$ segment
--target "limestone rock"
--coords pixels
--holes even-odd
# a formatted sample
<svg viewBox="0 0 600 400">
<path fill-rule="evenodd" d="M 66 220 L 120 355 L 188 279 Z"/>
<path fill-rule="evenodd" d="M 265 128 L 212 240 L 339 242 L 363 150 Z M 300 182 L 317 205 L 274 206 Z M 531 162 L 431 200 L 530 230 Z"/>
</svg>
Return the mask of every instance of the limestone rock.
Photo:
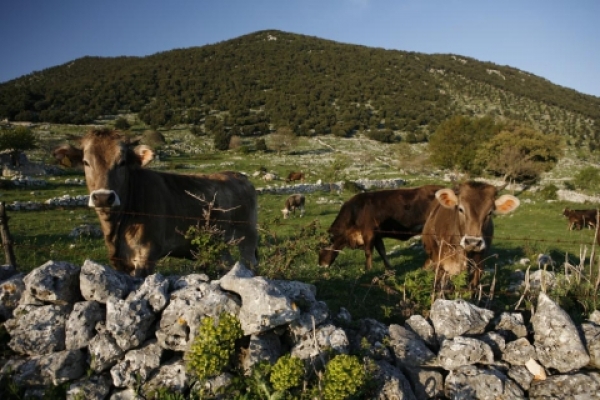
<svg viewBox="0 0 600 400">
<path fill-rule="evenodd" d="M 142 384 L 148 379 L 152 372 L 160 366 L 161 359 L 163 354 L 163 350 L 155 339 L 147 342 L 139 349 L 131 350 L 126 353 L 123 359 L 111 368 L 110 372 L 114 386 L 122 388 L 126 387 L 133 388 L 137 385 Z"/>
<path fill-rule="evenodd" d="M 378 388 L 373 398 L 380 400 L 417 400 L 408 380 L 401 371 L 385 361 L 380 360 L 375 362 L 375 370 L 373 376 L 378 384 Z"/>
<path fill-rule="evenodd" d="M 154 274 L 145 278 L 145 279 L 141 286 L 127 296 L 126 300 L 145 299 L 155 313 L 162 312 L 167 305 L 169 300 L 169 280 L 164 277 L 160 274 Z"/>
<path fill-rule="evenodd" d="M 581 340 L 576 328 L 568 314 L 562 309 L 544 293 L 540 293 L 538 299 L 537 306 L 537 310 L 531 321 L 533 326 L 534 336 L 534 342 L 537 358 L 544 367 L 555 369 L 563 373 L 576 370 L 585 366 L 589 363 L 590 359 L 586 349 Z"/>
<path fill-rule="evenodd" d="M 186 373 L 185 363 L 181 358 L 177 357 L 160 366 L 156 373 L 142 386 L 142 391 L 145 393 L 149 393 L 156 390 L 161 387 L 166 388 L 173 392 L 183 393 L 189 388 L 189 379 Z"/>
<path fill-rule="evenodd" d="M 437 348 L 437 342 L 434 329 L 432 325 L 422 316 L 418 314 L 410 316 L 405 323 L 405 327 L 411 330 L 417 334 L 427 345 L 433 348 Z"/>
<path fill-rule="evenodd" d="M 517 338 L 521 338 L 527 336 L 527 329 L 525 325 L 523 315 L 520 313 L 513 313 L 503 312 L 495 319 L 494 324 L 495 325 L 494 329 L 498 332 L 504 336 L 509 340 L 513 340 Z"/>
<path fill-rule="evenodd" d="M 105 320 L 105 310 L 98 302 L 92 301 L 84 301 L 73 304 L 73 309 L 66 322 L 65 330 L 66 332 L 66 349 L 78 349 L 87 347 L 90 340 L 97 334 L 95 327 L 98 322 Z"/>
<path fill-rule="evenodd" d="M 448 398 L 455 399 L 475 399 L 512 400 L 525 399 L 524 393 L 516 384 L 500 371 L 493 369 L 484 369 L 471 365 L 466 365 L 450 372 L 445 382 L 445 394 Z"/>
<path fill-rule="evenodd" d="M 65 350 L 65 323 L 70 310 L 69 306 L 48 305 L 36 307 L 34 306 L 25 307 L 19 306 L 14 313 L 16 317 L 5 322 L 5 326 L 11 337 L 9 347 L 16 352 L 23 354 L 34 355 L 46 354 L 54 352 Z"/>
<path fill-rule="evenodd" d="M 261 277 L 253 277 L 251 272 L 238 262 L 219 282 L 222 288 L 239 294 L 242 299 L 242 305 L 239 316 L 243 331 L 246 335 L 257 334 L 291 322 L 297 319 L 301 312 L 299 308 L 292 305 L 290 300 L 276 285 Z"/>
<path fill-rule="evenodd" d="M 26 289 L 33 297 L 46 303 L 64 305 L 79 300 L 81 296 L 79 288 L 79 279 L 80 267 L 67 262 L 62 262 L 48 261 L 25 276 L 24 281 Z"/>
<path fill-rule="evenodd" d="M 109 298 L 106 304 L 106 330 L 111 333 L 117 344 L 125 351 L 137 347 L 142 343 L 153 333 L 150 329 L 156 317 L 149 306 L 148 301 L 144 299 L 124 300 L 113 298 Z"/>
<path fill-rule="evenodd" d="M 600 325 L 592 323 L 583 323 L 581 327 L 585 340 L 585 345 L 590 357 L 589 366 L 595 368 L 600 369 Z"/>
<path fill-rule="evenodd" d="M 14 274 L 4 280 L 0 281 L 0 321 L 3 321 L 12 318 L 14 309 L 18 306 L 20 298 L 25 290 L 25 285 L 23 281 L 24 274 L 20 273 L 18 274 Z"/>
<path fill-rule="evenodd" d="M 531 359 L 536 357 L 536 352 L 534 346 L 532 346 L 526 338 L 521 338 L 515 341 L 509 342 L 506 346 L 504 353 L 503 351 L 502 359 L 506 361 L 512 365 L 524 365 Z"/>
<path fill-rule="evenodd" d="M 529 391 L 530 400 L 561 399 L 600 399 L 600 374 L 593 372 L 589 373 L 576 373 L 565 375 L 559 375 L 549 376 L 546 380 L 536 381 L 532 381 Z"/>
<path fill-rule="evenodd" d="M 444 341 L 438 354 L 438 359 L 439 365 L 445 369 L 450 371 L 458 369 L 463 366 L 475 364 L 492 364 L 494 361 L 493 351 L 491 350 L 490 346 L 482 341 L 472 338 L 459 336 Z"/>
<path fill-rule="evenodd" d="M 114 297 L 120 299 L 124 299 L 133 288 L 133 282 L 131 277 L 122 273 L 116 271 L 109 267 L 99 264 L 90 260 L 85 260 L 80 273 L 80 287 L 81 293 L 85 299 L 89 301 L 94 300 L 105 305 L 109 297 Z"/>
<path fill-rule="evenodd" d="M 208 316 L 217 317 L 222 313 L 238 314 L 240 309 L 239 302 L 235 295 L 222 291 L 218 285 L 204 282 L 203 280 L 194 280 L 180 286 L 180 289 L 171 292 L 169 303 L 162 313 L 156 336 L 160 345 L 165 349 L 184 351 L 188 349 L 195 337 L 203 317 Z"/>
<path fill-rule="evenodd" d="M 108 333 L 103 333 L 93 337 L 88 346 L 91 359 L 90 367 L 97 372 L 101 372 L 110 368 L 122 357 L 125 352 L 118 346 L 114 338 Z"/>
<path fill-rule="evenodd" d="M 89 400 L 104 400 L 110 392 L 110 388 L 111 380 L 107 375 L 103 374 L 104 375 L 94 375 L 76 380 L 70 385 L 66 395 L 66 400 L 78 400 L 82 399 Z"/>
<path fill-rule="evenodd" d="M 242 360 L 242 365 L 246 373 L 250 373 L 253 367 L 258 363 L 262 361 L 267 361 L 272 364 L 274 364 L 282 354 L 282 348 L 279 336 L 272 332 L 266 332 L 259 335 L 251 335 L 247 352 Z"/>
<path fill-rule="evenodd" d="M 463 300 L 449 300 L 438 299 L 434 303 L 431 309 L 430 315 L 439 343 L 446 339 L 450 339 L 457 336 L 468 334 L 480 334 L 484 333 L 486 327 L 495 314 L 492 311 L 478 307 Z"/>
<path fill-rule="evenodd" d="M 414 393 L 417 399 L 438 399 L 443 396 L 444 388 L 444 377 L 439 370 L 416 367 L 409 367 L 404 369 L 414 389 Z"/>
<path fill-rule="evenodd" d="M 426 346 L 424 341 L 416 334 L 412 331 L 405 328 L 399 325 L 393 324 L 389 326 L 390 340 L 389 346 L 391 347 L 395 355 L 397 362 L 403 365 L 418 366 L 428 365 L 431 362 L 436 360 L 436 355 Z"/>
</svg>

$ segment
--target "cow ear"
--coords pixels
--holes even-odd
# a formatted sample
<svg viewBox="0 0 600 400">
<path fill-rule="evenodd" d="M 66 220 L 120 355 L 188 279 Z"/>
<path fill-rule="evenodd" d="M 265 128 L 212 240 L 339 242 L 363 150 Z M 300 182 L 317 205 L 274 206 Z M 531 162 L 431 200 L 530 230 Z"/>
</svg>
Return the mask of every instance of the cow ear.
<svg viewBox="0 0 600 400">
<path fill-rule="evenodd" d="M 53 155 L 60 165 L 67 167 L 77 167 L 83 165 L 83 151 L 68 144 L 57 147 L 57 148 L 53 150 Z"/>
<path fill-rule="evenodd" d="M 496 208 L 495 213 L 501 215 L 506 214 L 515 210 L 520 204 L 520 200 L 516 197 L 512 195 L 501 195 L 495 202 Z"/>
<path fill-rule="evenodd" d="M 154 158 L 154 154 L 153 150 L 149 147 L 145 145 L 139 145 L 134 148 L 134 152 L 138 158 L 141 164 L 141 166 L 144 166 L 151 162 Z"/>
<path fill-rule="evenodd" d="M 458 203 L 458 199 L 456 195 L 453 190 L 447 188 L 441 189 L 437 191 L 435 195 L 438 201 L 443 207 L 448 208 L 454 208 Z"/>
</svg>

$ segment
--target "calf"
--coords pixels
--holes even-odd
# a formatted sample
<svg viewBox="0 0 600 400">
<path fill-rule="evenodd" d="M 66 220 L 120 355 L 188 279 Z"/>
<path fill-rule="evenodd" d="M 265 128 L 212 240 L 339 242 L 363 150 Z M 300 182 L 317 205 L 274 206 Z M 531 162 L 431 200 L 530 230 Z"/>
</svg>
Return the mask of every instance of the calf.
<svg viewBox="0 0 600 400">
<path fill-rule="evenodd" d="M 305 196 L 301 194 L 293 194 L 286 199 L 284 209 L 281 210 L 285 219 L 288 219 L 290 214 L 291 213 L 295 215 L 295 210 L 298 209 L 300 210 L 300 217 L 304 216 L 305 210 Z"/>
<path fill-rule="evenodd" d="M 425 264 L 425 268 L 434 267 L 437 273 L 443 271 L 449 275 L 455 275 L 467 270 L 472 269 L 470 285 L 474 289 L 479 283 L 483 260 L 491 245 L 494 229 L 492 214 L 506 214 L 516 209 L 520 203 L 516 197 L 511 195 L 503 195 L 496 199 L 498 188 L 489 184 L 478 182 L 467 182 L 461 184 L 455 189 L 441 189 L 435 193 L 436 202 L 432 204 L 427 220 L 423 229 L 422 239 L 428 258 Z"/>
<path fill-rule="evenodd" d="M 597 224 L 597 209 L 573 210 L 566 208 L 563 211 L 562 215 L 566 216 L 568 220 L 568 229 L 573 230 L 574 228 L 579 229 L 583 229 L 584 227 L 595 228 Z"/>
<path fill-rule="evenodd" d="M 363 248 L 366 259 L 365 266 L 368 271 L 372 268 L 372 252 L 374 247 L 383 260 L 386 269 L 392 268 L 387 256 L 383 240 L 385 238 L 392 238 L 400 240 L 406 240 L 421 233 L 422 228 L 426 220 L 426 213 L 430 205 L 435 199 L 435 193 L 444 187 L 436 185 L 428 185 L 420 187 L 386 190 L 362 193 L 355 195 L 343 204 L 337 216 L 328 231 L 330 236 L 330 245 L 319 252 L 319 265 L 324 266 L 330 266 L 336 258 L 340 250 L 346 247 L 353 249 Z"/>
<path fill-rule="evenodd" d="M 190 226 L 205 222 L 206 206 L 198 198 L 214 204 L 209 216 L 211 225 L 224 233 L 224 241 L 236 241 L 243 261 L 253 267 L 257 262 L 257 200 L 255 188 L 244 175 L 234 172 L 226 172 L 203 175 L 182 175 L 155 171 L 143 168 L 153 159 L 154 153 L 148 146 L 140 145 L 115 131 L 92 131 L 82 138 L 78 138 L 79 147 L 64 145 L 55 149 L 53 154 L 63 165 L 84 166 L 86 181 L 90 193 L 89 206 L 95 209 L 100 221 L 111 264 L 115 269 L 127 272 L 135 276 L 145 276 L 153 272 L 157 260 L 168 255 L 178 257 L 192 258 L 192 244 L 184 235 Z"/>
<path fill-rule="evenodd" d="M 305 178 L 304 173 L 300 172 L 290 172 L 288 175 L 287 179 L 286 177 L 286 182 L 299 181 L 304 182 Z"/>
</svg>

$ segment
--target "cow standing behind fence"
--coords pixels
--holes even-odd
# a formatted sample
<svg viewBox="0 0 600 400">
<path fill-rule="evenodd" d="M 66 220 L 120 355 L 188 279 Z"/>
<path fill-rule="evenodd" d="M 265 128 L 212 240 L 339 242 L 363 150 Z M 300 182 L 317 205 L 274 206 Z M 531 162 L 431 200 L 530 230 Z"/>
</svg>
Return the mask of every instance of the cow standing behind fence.
<svg viewBox="0 0 600 400">
<path fill-rule="evenodd" d="M 285 202 L 284 209 L 281 210 L 285 219 L 288 219 L 291 212 L 295 216 L 295 210 L 298 209 L 300 210 L 300 217 L 303 217 L 305 212 L 305 196 L 301 194 L 293 194 L 287 198 Z"/>
<path fill-rule="evenodd" d="M 430 205 L 435 199 L 435 192 L 444 187 L 437 185 L 426 185 L 419 187 L 383 190 L 356 194 L 343 204 L 336 218 L 328 230 L 330 237 L 330 244 L 319 251 L 319 266 L 330 266 L 335 260 L 341 250 L 346 247 L 353 249 L 362 248 L 365 254 L 365 266 L 368 271 L 372 266 L 372 253 L 374 247 L 382 258 L 386 269 L 393 269 L 387 257 L 383 239 L 390 238 L 401 240 L 407 240 L 416 235 L 420 234 L 427 217 L 427 211 Z"/>
<path fill-rule="evenodd" d="M 425 264 L 425 268 L 435 268 L 437 274 L 444 273 L 448 275 L 456 275 L 466 270 L 471 270 L 471 281 L 470 285 L 473 289 L 478 286 L 484 258 L 491 245 L 494 232 L 494 227 L 492 219 L 492 214 L 506 214 L 516 209 L 520 203 L 516 197 L 511 195 L 503 195 L 496 199 L 497 194 L 500 188 L 481 182 L 464 182 L 454 189 L 441 189 L 435 195 L 437 201 L 433 204 L 423 230 L 422 239 L 428 258 Z"/>
<path fill-rule="evenodd" d="M 140 145 L 116 131 L 94 130 L 78 140 L 79 146 L 64 145 L 56 148 L 52 154 L 64 165 L 84 166 L 86 181 L 90 193 L 89 206 L 95 208 L 100 221 L 111 263 L 115 269 L 123 271 L 135 276 L 145 276 L 153 272 L 157 261 L 165 256 L 192 258 L 192 244 L 184 235 L 190 227 L 205 223 L 207 206 L 211 203 L 210 224 L 223 233 L 223 240 L 237 242 L 242 260 L 251 266 L 257 265 L 257 198 L 255 188 L 244 175 L 234 172 L 226 172 L 203 175 L 184 175 L 154 171 L 144 168 L 154 158 L 154 153 L 148 146 Z"/>
<path fill-rule="evenodd" d="M 597 209 L 573 210 L 565 208 L 562 213 L 568 220 L 568 230 L 579 229 L 583 229 L 585 226 L 591 229 L 596 227 L 597 221 Z"/>
</svg>

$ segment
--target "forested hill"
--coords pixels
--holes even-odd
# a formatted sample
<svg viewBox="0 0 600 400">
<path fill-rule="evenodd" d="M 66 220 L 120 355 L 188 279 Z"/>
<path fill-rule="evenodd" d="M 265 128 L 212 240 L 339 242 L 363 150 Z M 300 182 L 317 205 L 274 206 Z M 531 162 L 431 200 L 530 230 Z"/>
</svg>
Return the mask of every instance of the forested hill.
<svg viewBox="0 0 600 400">
<path fill-rule="evenodd" d="M 426 54 L 360 46 L 278 31 L 261 31 L 216 44 L 164 52 L 145 57 L 126 57 L 110 58 L 86 57 L 0 84 L 0 119 L 80 124 L 93 122 L 108 115 L 135 114 L 144 122 L 155 127 L 179 124 L 193 124 L 209 131 L 221 127 L 243 135 L 266 133 L 270 129 L 287 126 L 300 135 L 332 133 L 342 135 L 355 129 L 365 129 L 401 132 L 423 139 L 443 120 L 454 114 L 504 116 L 515 119 L 529 120 L 544 132 L 566 134 L 580 141 L 600 140 L 600 109 L 600 98 L 584 94 L 553 84 L 547 80 L 511 67 L 493 64 L 458 55 Z"/>
</svg>

